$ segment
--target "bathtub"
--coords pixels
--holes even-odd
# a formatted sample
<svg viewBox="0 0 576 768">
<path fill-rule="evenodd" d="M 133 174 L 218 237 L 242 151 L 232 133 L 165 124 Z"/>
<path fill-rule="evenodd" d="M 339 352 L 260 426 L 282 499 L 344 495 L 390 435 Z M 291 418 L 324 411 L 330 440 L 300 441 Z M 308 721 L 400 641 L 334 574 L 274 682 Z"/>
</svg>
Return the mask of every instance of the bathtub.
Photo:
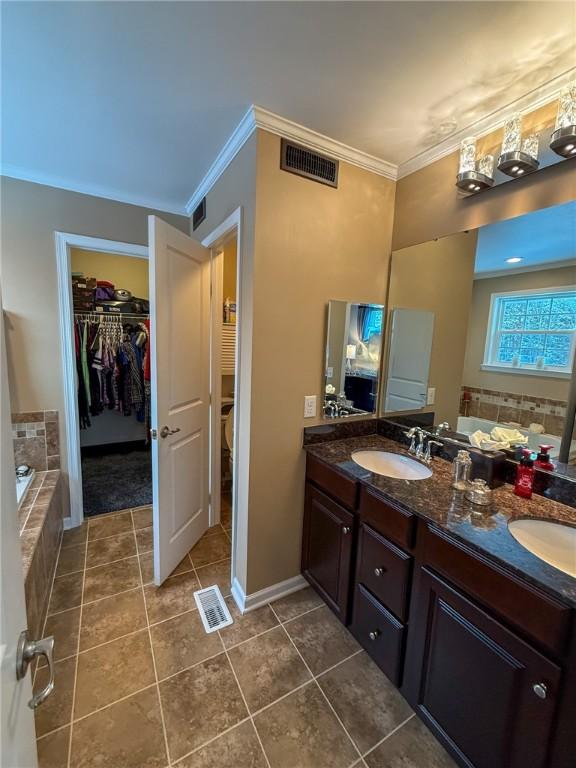
<svg viewBox="0 0 576 768">
<path fill-rule="evenodd" d="M 469 417 L 459 416 L 457 422 L 457 432 L 467 435 L 470 435 L 478 430 L 489 434 L 494 427 L 511 428 L 509 425 L 477 417 Z M 549 445 L 553 446 L 550 452 L 550 456 L 553 460 L 558 457 L 561 443 L 560 437 L 544 433 L 539 434 L 523 428 L 517 429 L 529 438 L 526 447 L 537 453 L 539 445 Z"/>
<path fill-rule="evenodd" d="M 22 477 L 16 477 L 16 489 L 17 505 L 17 509 L 19 509 L 23 498 L 32 481 L 35 473 L 34 470 L 29 474 Z"/>
</svg>

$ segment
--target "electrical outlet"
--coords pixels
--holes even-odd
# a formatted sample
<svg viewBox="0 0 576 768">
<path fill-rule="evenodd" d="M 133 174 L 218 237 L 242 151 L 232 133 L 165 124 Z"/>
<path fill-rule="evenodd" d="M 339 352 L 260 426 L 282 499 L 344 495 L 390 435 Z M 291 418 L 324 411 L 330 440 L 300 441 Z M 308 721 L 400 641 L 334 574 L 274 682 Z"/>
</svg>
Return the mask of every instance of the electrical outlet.
<svg viewBox="0 0 576 768">
<path fill-rule="evenodd" d="M 304 403 L 304 418 L 313 418 L 316 416 L 317 404 L 317 396 L 305 396 Z"/>
<path fill-rule="evenodd" d="M 330 379 L 333 378 L 333 367 L 327 367 L 326 372 L 326 378 Z"/>
<path fill-rule="evenodd" d="M 427 391 L 427 405 L 434 405 L 435 401 L 435 397 L 436 391 L 435 387 L 429 387 Z"/>
</svg>

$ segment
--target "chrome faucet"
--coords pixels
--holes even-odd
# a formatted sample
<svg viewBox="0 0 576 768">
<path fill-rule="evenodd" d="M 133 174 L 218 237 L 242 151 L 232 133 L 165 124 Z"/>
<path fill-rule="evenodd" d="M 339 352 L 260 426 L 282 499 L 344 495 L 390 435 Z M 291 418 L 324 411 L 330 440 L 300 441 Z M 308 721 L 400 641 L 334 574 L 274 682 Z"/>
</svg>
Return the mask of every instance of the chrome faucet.
<svg viewBox="0 0 576 768">
<path fill-rule="evenodd" d="M 432 460 L 432 456 L 431 449 L 432 445 L 443 446 L 443 443 L 439 441 L 429 439 L 426 445 L 426 450 L 424 456 L 424 461 L 427 465 L 431 464 Z"/>
<path fill-rule="evenodd" d="M 409 449 L 409 453 L 416 454 L 416 443 L 417 427 L 413 427 L 404 433 L 405 436 L 411 439 Z"/>
<path fill-rule="evenodd" d="M 414 427 L 403 434 L 412 439 L 409 448 L 409 452 L 415 455 L 416 459 L 422 459 L 424 455 L 424 448 L 426 439 L 432 436 L 431 434 L 419 427 Z"/>
<path fill-rule="evenodd" d="M 443 431 L 446 431 L 451 429 L 450 424 L 446 421 L 444 421 L 435 428 L 434 433 L 435 436 L 439 436 Z"/>
</svg>

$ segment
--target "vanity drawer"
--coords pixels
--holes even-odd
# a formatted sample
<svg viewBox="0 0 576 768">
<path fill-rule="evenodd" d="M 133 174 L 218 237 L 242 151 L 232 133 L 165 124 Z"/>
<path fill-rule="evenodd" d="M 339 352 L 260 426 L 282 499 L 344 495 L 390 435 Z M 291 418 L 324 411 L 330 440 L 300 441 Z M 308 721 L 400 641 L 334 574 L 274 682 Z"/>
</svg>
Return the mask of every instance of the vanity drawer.
<svg viewBox="0 0 576 768">
<path fill-rule="evenodd" d="M 354 602 L 354 615 L 351 631 L 359 642 L 378 666 L 397 687 L 401 680 L 405 627 L 374 598 L 362 585 L 357 585 Z"/>
<path fill-rule="evenodd" d="M 503 620 L 524 632 L 528 637 L 560 656 L 564 654 L 570 636 L 572 621 L 572 613 L 569 607 L 549 597 L 536 588 L 522 582 L 461 544 L 446 536 L 442 532 L 427 528 L 425 536 L 424 562 L 470 596 L 500 616 Z"/>
<path fill-rule="evenodd" d="M 306 465 L 306 479 L 311 481 L 350 510 L 354 510 L 356 506 L 357 494 L 357 482 L 345 477 L 327 465 L 311 456 L 307 456 Z"/>
<path fill-rule="evenodd" d="M 402 621 L 406 620 L 412 558 L 383 537 L 367 525 L 363 524 L 360 529 L 357 577 L 357 581 L 362 583 L 383 604 Z"/>
<path fill-rule="evenodd" d="M 360 497 L 360 511 L 361 521 L 369 524 L 374 530 L 390 539 L 395 543 L 404 548 L 411 549 L 414 544 L 416 525 L 416 516 L 410 513 L 393 506 L 376 496 L 365 487 L 362 487 Z"/>
</svg>

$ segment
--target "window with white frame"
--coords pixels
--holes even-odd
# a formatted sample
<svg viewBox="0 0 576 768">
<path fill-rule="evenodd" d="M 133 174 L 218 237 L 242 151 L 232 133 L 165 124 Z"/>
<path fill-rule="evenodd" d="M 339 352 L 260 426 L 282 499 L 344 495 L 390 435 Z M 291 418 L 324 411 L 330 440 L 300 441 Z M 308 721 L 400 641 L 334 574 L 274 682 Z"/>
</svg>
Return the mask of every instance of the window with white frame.
<svg viewBox="0 0 576 768">
<path fill-rule="evenodd" d="M 543 289 L 539 291 L 528 291 L 492 294 L 484 361 L 483 367 L 520 372 L 532 373 L 540 371 L 549 375 L 567 375 L 571 373 L 576 341 L 576 286 L 571 287 Z"/>
</svg>

